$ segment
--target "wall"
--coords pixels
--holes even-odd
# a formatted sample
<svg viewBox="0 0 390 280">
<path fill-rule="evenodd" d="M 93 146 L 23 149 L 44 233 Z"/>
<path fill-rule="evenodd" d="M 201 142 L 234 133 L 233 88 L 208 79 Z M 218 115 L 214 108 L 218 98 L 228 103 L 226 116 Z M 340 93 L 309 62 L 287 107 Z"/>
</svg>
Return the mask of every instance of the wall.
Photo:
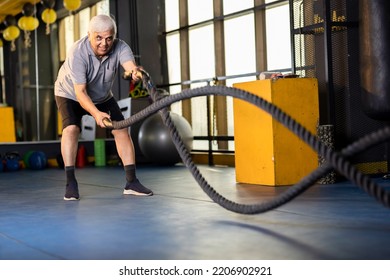
<svg viewBox="0 0 390 280">
<path fill-rule="evenodd" d="M 132 0 L 126 1 L 114 0 L 110 2 L 110 11 L 115 17 L 118 23 L 118 37 L 126 41 L 131 47 L 136 57 L 137 63 L 142 66 L 151 76 L 155 84 L 160 84 L 164 82 L 164 71 L 161 66 L 165 64 L 165 55 L 161 52 L 159 37 L 161 13 L 163 5 L 163 1 L 159 0 L 150 0 L 146 1 L 138 0 Z M 113 89 L 115 96 L 119 99 L 127 97 L 129 89 L 129 82 L 121 78 L 122 71 L 117 80 Z"/>
</svg>

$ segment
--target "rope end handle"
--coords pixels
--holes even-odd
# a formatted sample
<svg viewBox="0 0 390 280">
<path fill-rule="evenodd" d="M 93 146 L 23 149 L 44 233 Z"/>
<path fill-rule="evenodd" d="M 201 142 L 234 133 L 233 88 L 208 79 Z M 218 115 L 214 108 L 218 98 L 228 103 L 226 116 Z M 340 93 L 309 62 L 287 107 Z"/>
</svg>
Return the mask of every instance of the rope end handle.
<svg viewBox="0 0 390 280">
<path fill-rule="evenodd" d="M 150 76 L 148 72 L 144 70 L 145 69 L 141 66 L 137 66 L 136 69 L 130 72 L 124 72 L 122 76 L 123 79 L 126 80 L 132 80 L 132 75 L 134 71 L 139 72 L 141 72 L 143 80 L 144 79 L 150 79 Z"/>
<path fill-rule="evenodd" d="M 102 123 L 103 121 L 104 126 L 109 129 L 113 129 L 114 128 L 113 123 L 109 118 L 103 118 Z"/>
</svg>

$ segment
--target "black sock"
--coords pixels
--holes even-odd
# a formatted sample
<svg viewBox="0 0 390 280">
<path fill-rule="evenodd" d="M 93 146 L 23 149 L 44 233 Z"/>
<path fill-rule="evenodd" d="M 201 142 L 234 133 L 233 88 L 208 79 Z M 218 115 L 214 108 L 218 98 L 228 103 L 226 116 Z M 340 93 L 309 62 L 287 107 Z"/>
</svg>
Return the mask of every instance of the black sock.
<svg viewBox="0 0 390 280">
<path fill-rule="evenodd" d="M 132 165 L 128 165 L 124 166 L 124 168 L 126 176 L 126 181 L 129 182 L 134 182 L 132 181 L 136 180 L 136 169 L 135 164 L 130 164 Z"/>
<path fill-rule="evenodd" d="M 75 176 L 75 167 L 73 166 L 66 166 L 65 168 L 67 184 L 72 183 L 73 183 L 77 182 Z"/>
</svg>

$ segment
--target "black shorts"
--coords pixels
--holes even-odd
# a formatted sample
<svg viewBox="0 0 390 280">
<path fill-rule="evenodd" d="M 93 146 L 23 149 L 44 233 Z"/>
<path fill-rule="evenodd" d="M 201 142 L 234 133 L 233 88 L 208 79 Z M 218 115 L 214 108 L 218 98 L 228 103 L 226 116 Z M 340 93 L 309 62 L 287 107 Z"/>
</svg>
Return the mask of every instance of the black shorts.
<svg viewBox="0 0 390 280">
<path fill-rule="evenodd" d="M 55 96 L 57 107 L 61 116 L 62 122 L 62 129 L 70 125 L 77 125 L 81 129 L 81 120 L 83 115 L 90 115 L 86 110 L 82 108 L 79 102 L 63 97 Z M 108 100 L 100 104 L 96 104 L 97 109 L 103 112 L 108 113 L 113 121 L 120 121 L 125 119 L 118 104 L 113 97 Z"/>
</svg>

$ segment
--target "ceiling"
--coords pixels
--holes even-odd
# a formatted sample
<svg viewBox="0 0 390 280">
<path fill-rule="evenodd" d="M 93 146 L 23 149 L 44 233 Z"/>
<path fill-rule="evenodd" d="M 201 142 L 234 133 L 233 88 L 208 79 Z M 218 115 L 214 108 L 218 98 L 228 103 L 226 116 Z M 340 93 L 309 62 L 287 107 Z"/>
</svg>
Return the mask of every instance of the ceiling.
<svg viewBox="0 0 390 280">
<path fill-rule="evenodd" d="M 12 15 L 14 16 L 22 12 L 23 5 L 26 3 L 36 4 L 40 2 L 40 0 L 0 0 L 0 23 L 2 23 L 7 15 Z"/>
</svg>

